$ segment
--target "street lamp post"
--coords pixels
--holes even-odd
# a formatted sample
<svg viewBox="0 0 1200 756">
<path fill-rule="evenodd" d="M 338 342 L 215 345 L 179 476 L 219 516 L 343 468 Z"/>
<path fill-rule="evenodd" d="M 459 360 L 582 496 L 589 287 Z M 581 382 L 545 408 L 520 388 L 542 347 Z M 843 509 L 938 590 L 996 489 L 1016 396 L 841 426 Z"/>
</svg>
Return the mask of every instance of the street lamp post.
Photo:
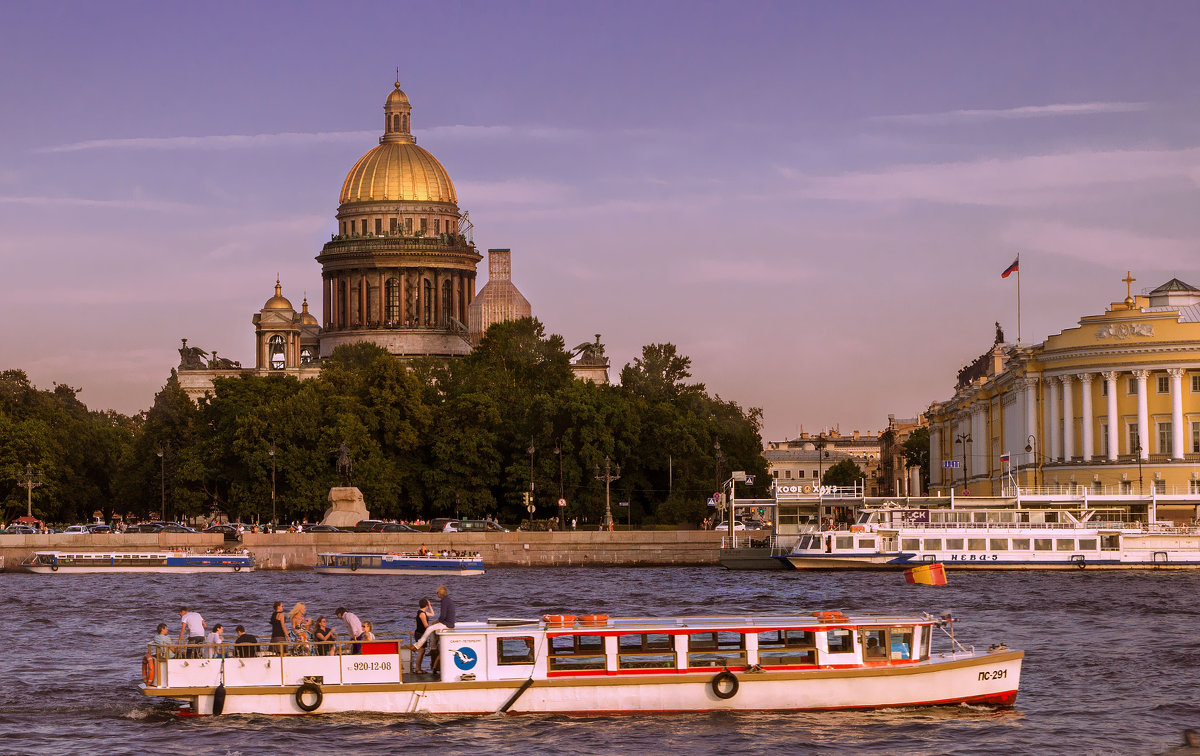
<svg viewBox="0 0 1200 756">
<path fill-rule="evenodd" d="M 560 471 L 560 490 L 558 511 L 561 523 L 561 527 L 565 530 L 566 525 L 564 488 L 563 477 L 563 467 L 562 450 L 560 444 L 556 443 L 553 452 L 558 459 Z"/>
<path fill-rule="evenodd" d="M 1041 468 L 1041 460 L 1037 450 L 1038 446 L 1037 437 L 1033 434 L 1029 434 L 1027 438 L 1027 443 L 1025 447 L 1025 452 L 1033 454 L 1033 461 L 1035 466 L 1034 471 L 1034 486 L 1040 485 L 1038 481 L 1038 472 Z"/>
<path fill-rule="evenodd" d="M 165 447 L 160 445 L 157 450 L 157 455 L 160 460 L 160 520 L 165 521 Z"/>
<path fill-rule="evenodd" d="M 34 472 L 31 464 L 27 463 L 23 474 L 18 476 L 18 479 L 27 490 L 27 516 L 32 518 L 32 501 L 31 497 L 32 489 L 41 486 L 44 481 L 44 475 L 40 472 Z"/>
<path fill-rule="evenodd" d="M 272 487 L 271 492 L 272 514 L 272 528 L 277 523 L 276 508 L 276 451 L 275 442 L 272 441 L 269 451 L 269 455 L 271 459 L 272 467 Z"/>
<path fill-rule="evenodd" d="M 1138 494 L 1140 497 L 1143 493 L 1143 472 L 1142 447 L 1139 432 L 1135 437 L 1134 444 L 1132 450 L 1136 457 L 1138 462 L 1139 474 L 1139 481 Z"/>
<path fill-rule="evenodd" d="M 955 438 L 955 445 L 961 444 L 962 448 L 963 486 L 964 495 L 966 495 L 967 490 L 967 475 L 966 452 L 966 445 L 972 441 L 969 431 L 958 434 Z"/>
<path fill-rule="evenodd" d="M 611 483 L 620 478 L 620 466 L 619 464 L 614 467 L 610 465 L 610 458 L 606 455 L 605 460 L 604 470 L 602 474 L 597 464 L 595 471 L 595 479 L 605 482 L 606 500 L 606 510 L 603 528 L 611 531 L 613 528 L 613 519 L 611 509 Z"/>
</svg>

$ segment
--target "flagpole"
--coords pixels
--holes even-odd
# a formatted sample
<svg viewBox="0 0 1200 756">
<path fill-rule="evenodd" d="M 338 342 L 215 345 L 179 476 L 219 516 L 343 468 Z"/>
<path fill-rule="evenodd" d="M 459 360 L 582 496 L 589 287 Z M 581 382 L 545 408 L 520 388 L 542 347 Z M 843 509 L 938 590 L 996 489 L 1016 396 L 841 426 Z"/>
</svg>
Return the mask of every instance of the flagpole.
<svg viewBox="0 0 1200 756">
<path fill-rule="evenodd" d="M 1017 310 L 1018 322 L 1017 343 L 1021 344 L 1021 318 L 1020 295 L 1020 277 L 1019 254 L 1017 256 Z"/>
</svg>

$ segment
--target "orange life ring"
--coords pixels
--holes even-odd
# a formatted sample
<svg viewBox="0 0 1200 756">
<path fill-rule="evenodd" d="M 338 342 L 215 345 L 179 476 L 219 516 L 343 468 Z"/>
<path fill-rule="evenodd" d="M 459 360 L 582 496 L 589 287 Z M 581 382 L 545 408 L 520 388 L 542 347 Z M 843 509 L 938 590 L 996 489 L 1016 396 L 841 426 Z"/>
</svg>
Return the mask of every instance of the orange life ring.
<svg viewBox="0 0 1200 756">
<path fill-rule="evenodd" d="M 142 674 L 145 684 L 149 686 L 154 684 L 155 674 L 155 662 L 153 656 L 148 653 L 143 657 L 142 668 Z"/>
<path fill-rule="evenodd" d="M 604 626 L 608 624 L 609 616 L 598 614 L 596 615 L 584 615 L 579 617 L 579 623 L 584 626 Z"/>
<path fill-rule="evenodd" d="M 543 620 L 551 627 L 568 627 L 574 624 L 576 620 L 576 616 L 572 615 L 543 615 Z"/>
<path fill-rule="evenodd" d="M 842 612 L 834 610 L 829 611 L 820 611 L 814 612 L 814 616 L 821 622 L 826 622 L 845 621 L 849 619 Z"/>
</svg>

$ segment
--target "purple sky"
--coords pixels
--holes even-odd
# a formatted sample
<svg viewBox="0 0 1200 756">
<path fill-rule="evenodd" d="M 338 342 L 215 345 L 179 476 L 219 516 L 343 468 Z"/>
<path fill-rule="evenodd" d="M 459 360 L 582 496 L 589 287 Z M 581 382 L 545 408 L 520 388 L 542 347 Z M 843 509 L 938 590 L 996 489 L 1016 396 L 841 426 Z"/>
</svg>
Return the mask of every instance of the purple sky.
<svg viewBox="0 0 1200 756">
<path fill-rule="evenodd" d="M 178 339 L 252 363 L 252 315 L 272 293 L 276 272 L 297 307 L 306 291 L 319 310 L 320 268 L 313 259 L 332 232 L 340 184 L 354 161 L 375 144 L 395 65 L 413 105 L 413 132 L 450 172 L 480 248 L 512 247 L 514 280 L 549 329 L 575 345 L 602 333 L 616 372 L 648 342 L 674 341 L 713 392 L 766 411 L 765 439 L 776 440 L 825 426 L 879 431 L 890 412 L 905 418 L 950 395 L 956 369 L 989 347 L 997 319 L 1016 338 L 1015 280 L 999 273 L 1021 253 L 1024 341 L 1039 341 L 1124 296 L 1125 269 L 1150 288 L 1175 275 L 1200 286 L 1200 56 L 1200 6 L 1190 3 L 520 3 L 6 3 L 0 13 L 0 260 L 0 369 L 24 368 L 41 388 L 58 381 L 81 387 L 88 405 L 134 412 L 147 407 L 177 360 Z"/>
</svg>

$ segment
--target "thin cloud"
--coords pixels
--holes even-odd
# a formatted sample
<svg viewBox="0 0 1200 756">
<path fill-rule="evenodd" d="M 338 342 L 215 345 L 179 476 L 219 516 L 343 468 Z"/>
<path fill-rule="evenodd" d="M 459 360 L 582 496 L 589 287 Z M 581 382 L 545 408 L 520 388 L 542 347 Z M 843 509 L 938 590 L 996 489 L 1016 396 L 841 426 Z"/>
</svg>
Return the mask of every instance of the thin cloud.
<svg viewBox="0 0 1200 756">
<path fill-rule="evenodd" d="M 436 126 L 416 131 L 417 135 L 447 141 L 494 141 L 518 139 L 561 141 L 571 141 L 580 139 L 586 136 L 587 132 L 575 129 L 546 126 L 515 126 L 497 125 L 485 126 L 461 125 Z"/>
<path fill-rule="evenodd" d="M 869 119 L 874 121 L 920 125 L 945 125 L 961 123 L 975 123 L 988 121 L 1081 116 L 1144 111 L 1149 106 L 1143 102 L 1086 102 L 1028 106 L 1000 109 L 967 109 L 930 113 L 903 114 L 876 116 Z"/>
<path fill-rule="evenodd" d="M 79 207 L 105 209 L 140 210 L 171 212 L 197 210 L 196 206 L 185 203 L 158 200 L 124 199 L 108 200 L 68 197 L 24 196 L 0 196 L 0 204 L 53 208 L 58 207 Z"/>
<path fill-rule="evenodd" d="M 269 134 L 160 137 L 146 137 L 90 140 L 36 149 L 40 153 L 57 153 L 99 150 L 222 150 L 269 146 L 284 147 L 305 146 L 322 143 L 337 143 L 361 141 L 376 136 L 376 131 L 347 131 L 343 132 L 288 132 Z"/>
<path fill-rule="evenodd" d="M 1125 229 L 1074 225 L 1059 222 L 1037 221 L 1019 221 L 1008 226 L 1002 234 L 1003 241 L 1014 248 L 1035 250 L 1048 255 L 1063 257 L 1116 270 L 1125 270 L 1131 258 L 1154 261 L 1157 267 L 1172 267 L 1182 270 L 1193 270 L 1197 268 L 1196 246 L 1194 240 L 1145 235 Z"/>
</svg>

